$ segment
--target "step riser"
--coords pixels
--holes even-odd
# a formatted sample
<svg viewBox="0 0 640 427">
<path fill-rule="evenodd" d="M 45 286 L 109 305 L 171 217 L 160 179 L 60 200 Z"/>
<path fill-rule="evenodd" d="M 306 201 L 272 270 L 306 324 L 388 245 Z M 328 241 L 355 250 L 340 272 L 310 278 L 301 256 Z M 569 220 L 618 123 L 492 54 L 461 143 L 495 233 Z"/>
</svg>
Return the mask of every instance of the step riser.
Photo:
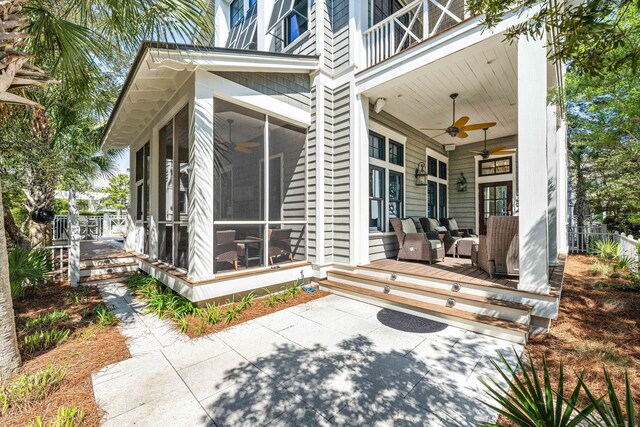
<svg viewBox="0 0 640 427">
<path fill-rule="evenodd" d="M 525 324 L 529 324 L 529 311 L 494 305 L 487 303 L 465 300 L 454 297 L 456 303 L 454 307 L 457 309 L 476 314 L 480 314 Z M 448 297 L 443 295 L 434 294 L 427 291 L 416 291 L 409 289 L 389 285 L 391 290 L 390 294 L 425 302 L 445 307 Z M 333 281 L 359 287 L 377 292 L 383 293 L 384 284 L 369 282 L 365 278 L 359 279 L 329 274 L 330 279 Z"/>
<path fill-rule="evenodd" d="M 111 264 L 116 264 L 131 263 L 139 261 L 136 257 L 124 257 L 122 258 L 110 258 L 90 260 L 81 260 L 80 264 L 81 268 L 84 268 L 98 266 L 107 266 Z"/>
<path fill-rule="evenodd" d="M 532 315 L 545 316 L 545 313 L 555 312 L 557 308 L 557 298 L 545 295 L 536 296 L 530 295 L 524 295 L 523 293 L 508 289 L 501 289 L 498 291 L 494 288 L 473 284 L 460 283 L 461 287 L 459 292 L 481 297 L 501 299 L 501 300 L 529 305 L 533 307 Z M 396 281 L 429 286 L 435 288 L 451 291 L 453 283 L 459 283 L 453 280 L 448 281 L 429 278 L 419 278 L 414 276 L 401 273 L 396 273 Z M 357 268 L 353 270 L 345 269 L 345 271 L 366 276 L 391 280 L 391 272 L 362 268 Z"/>
<path fill-rule="evenodd" d="M 129 276 L 125 276 L 127 277 L 121 277 L 109 279 L 95 280 L 97 281 L 81 282 L 80 285 L 83 286 L 91 286 L 102 285 L 111 283 L 122 282 L 126 280 Z"/>
<path fill-rule="evenodd" d="M 484 324 L 474 322 L 464 319 L 429 312 L 413 308 L 409 308 L 397 303 L 381 300 L 371 297 L 333 288 L 329 286 L 325 286 L 321 284 L 319 289 L 331 292 L 335 294 L 381 307 L 395 310 L 425 318 L 463 329 L 475 332 L 521 344 L 526 344 L 526 334 L 494 328 Z"/>
<path fill-rule="evenodd" d="M 136 272 L 139 268 L 138 264 L 133 266 L 129 266 L 111 267 L 106 266 L 103 268 L 97 268 L 81 270 L 80 275 L 82 277 L 86 277 L 99 276 L 109 274 L 127 273 L 131 273 Z"/>
</svg>

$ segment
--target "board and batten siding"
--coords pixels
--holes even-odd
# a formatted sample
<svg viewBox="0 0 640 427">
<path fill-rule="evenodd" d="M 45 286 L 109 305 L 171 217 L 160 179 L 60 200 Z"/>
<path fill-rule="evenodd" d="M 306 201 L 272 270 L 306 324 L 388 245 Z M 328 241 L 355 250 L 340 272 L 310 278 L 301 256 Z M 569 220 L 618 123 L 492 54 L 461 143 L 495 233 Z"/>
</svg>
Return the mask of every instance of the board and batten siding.
<svg viewBox="0 0 640 427">
<path fill-rule="evenodd" d="M 426 187 L 419 187 L 415 185 L 415 171 L 418 164 L 426 161 L 426 148 L 428 147 L 438 152 L 446 155 L 441 144 L 431 139 L 418 130 L 408 125 L 399 119 L 385 112 L 376 113 L 370 105 L 369 119 L 396 131 L 407 138 L 405 145 L 405 217 L 414 216 L 424 216 L 426 212 Z M 372 233 L 369 237 L 369 252 L 370 260 L 395 257 L 398 249 L 398 242 L 394 233 Z"/>
<path fill-rule="evenodd" d="M 475 190 L 476 178 L 475 161 L 474 154 L 470 151 L 482 151 L 484 148 L 484 142 L 480 142 L 471 144 L 459 146 L 454 150 L 449 153 L 449 216 L 456 219 L 460 228 L 476 228 L 476 195 Z M 499 146 L 503 146 L 507 149 L 513 149 L 517 148 L 517 135 L 489 140 L 487 142 L 487 148 L 491 149 Z M 457 184 L 462 172 L 467 182 L 467 192 L 457 192 Z M 517 155 L 514 167 L 515 182 L 513 187 L 514 197 L 517 193 Z"/>
</svg>

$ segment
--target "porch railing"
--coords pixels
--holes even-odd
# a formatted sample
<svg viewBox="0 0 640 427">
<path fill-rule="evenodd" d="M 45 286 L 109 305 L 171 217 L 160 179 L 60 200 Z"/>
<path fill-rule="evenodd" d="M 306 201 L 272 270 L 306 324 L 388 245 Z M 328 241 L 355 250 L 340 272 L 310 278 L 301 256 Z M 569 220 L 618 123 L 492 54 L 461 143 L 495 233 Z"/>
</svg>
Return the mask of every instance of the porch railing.
<svg viewBox="0 0 640 427">
<path fill-rule="evenodd" d="M 126 232 L 127 216 L 123 215 L 115 215 L 105 214 L 103 215 L 81 215 L 79 221 L 81 237 L 82 240 L 95 240 L 101 237 L 116 235 L 124 235 Z M 68 233 L 69 220 L 67 215 L 56 215 L 53 222 L 53 232 L 52 236 L 54 241 L 68 241 L 69 238 Z"/>
<path fill-rule="evenodd" d="M 398 53 L 455 25 L 468 17 L 468 13 L 466 9 L 464 0 L 415 0 L 383 20 L 373 26 L 363 33 L 367 67 L 374 65 Z"/>
<path fill-rule="evenodd" d="M 55 282 L 68 280 L 68 265 L 69 245 L 53 245 L 51 246 L 47 246 L 42 249 L 46 250 L 49 254 L 49 258 L 51 261 L 51 271 L 45 281 L 48 282 L 52 281 Z"/>
</svg>

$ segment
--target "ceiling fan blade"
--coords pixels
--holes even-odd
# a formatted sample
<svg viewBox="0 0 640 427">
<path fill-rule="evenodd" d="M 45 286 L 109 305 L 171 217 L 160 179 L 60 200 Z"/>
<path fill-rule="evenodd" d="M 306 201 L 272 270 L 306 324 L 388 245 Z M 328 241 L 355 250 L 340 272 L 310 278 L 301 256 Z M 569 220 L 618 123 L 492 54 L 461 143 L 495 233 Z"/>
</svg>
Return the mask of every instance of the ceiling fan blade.
<svg viewBox="0 0 640 427">
<path fill-rule="evenodd" d="M 515 154 L 517 152 L 514 150 L 501 150 L 503 151 L 493 152 L 491 153 L 495 155 L 511 154 Z"/>
<path fill-rule="evenodd" d="M 472 151 L 470 150 L 469 152 L 474 154 L 479 155 L 483 154 L 483 151 Z"/>
<path fill-rule="evenodd" d="M 420 128 L 420 130 L 435 130 L 446 131 L 446 129 L 442 128 Z"/>
<path fill-rule="evenodd" d="M 479 130 L 492 127 L 496 125 L 496 123 L 494 122 L 486 122 L 488 123 L 483 123 L 473 124 L 465 126 L 463 126 L 461 130 L 467 131 L 478 130 Z"/>
<path fill-rule="evenodd" d="M 252 154 L 253 152 L 247 148 L 237 146 L 235 149 L 235 151 L 246 154 Z"/>
<path fill-rule="evenodd" d="M 443 132 L 434 136 L 430 136 L 430 138 L 437 138 L 446 134 L 447 134 L 446 130 L 445 132 Z"/>
<path fill-rule="evenodd" d="M 249 148 L 254 147 L 258 147 L 262 144 L 257 142 L 252 142 L 246 141 L 248 142 L 238 142 L 234 144 L 238 147 L 244 147 Z"/>
<path fill-rule="evenodd" d="M 468 136 L 468 134 L 463 130 L 462 130 L 455 136 L 458 138 L 467 138 Z"/>
<path fill-rule="evenodd" d="M 469 117 L 465 116 L 464 116 L 462 117 L 461 117 L 452 124 L 452 126 L 460 129 L 461 128 L 470 120 Z"/>
<path fill-rule="evenodd" d="M 488 150 L 491 153 L 493 153 L 501 151 L 505 149 L 507 147 L 503 145 L 502 145 L 500 146 L 499 146 L 492 148 Z"/>
</svg>

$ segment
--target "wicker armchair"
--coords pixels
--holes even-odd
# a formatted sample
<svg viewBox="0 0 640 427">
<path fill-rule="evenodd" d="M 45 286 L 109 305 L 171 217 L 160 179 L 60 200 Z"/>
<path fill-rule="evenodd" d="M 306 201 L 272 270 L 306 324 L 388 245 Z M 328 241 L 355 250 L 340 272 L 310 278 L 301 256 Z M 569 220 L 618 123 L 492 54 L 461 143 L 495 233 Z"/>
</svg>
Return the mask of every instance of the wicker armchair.
<svg viewBox="0 0 640 427">
<path fill-rule="evenodd" d="M 448 231 L 441 231 L 437 229 L 442 227 L 437 219 L 424 217 L 421 217 L 419 220 L 423 230 L 426 233 L 432 233 L 439 238 L 442 234 L 442 240 L 444 244 L 445 254 L 453 256 L 455 252 L 456 241 L 462 237 L 454 236 Z"/>
<path fill-rule="evenodd" d="M 430 263 L 444 258 L 445 254 L 444 247 L 437 234 L 418 232 L 412 219 L 402 220 L 398 218 L 391 218 L 390 221 L 398 238 L 399 246 L 399 251 L 397 257 L 398 260 L 403 260 L 426 261 Z"/>
<path fill-rule="evenodd" d="M 487 236 L 481 235 L 479 239 L 479 244 L 474 246 L 472 250 L 472 262 L 476 264 L 479 268 L 487 272 L 492 278 L 494 274 L 514 276 L 519 275 L 519 226 L 518 217 L 512 216 L 493 216 L 488 218 L 487 225 Z"/>
<path fill-rule="evenodd" d="M 274 265 L 274 258 L 277 258 L 281 256 L 286 256 L 289 261 L 293 261 L 293 253 L 291 245 L 291 237 L 292 229 L 269 229 L 269 244 L 268 253 L 270 264 Z"/>
<path fill-rule="evenodd" d="M 238 249 L 235 240 L 236 230 L 222 230 L 220 231 L 216 231 L 215 236 L 215 262 L 224 262 L 232 264 L 237 271 L 238 267 Z"/>
<path fill-rule="evenodd" d="M 457 222 L 454 218 L 442 218 L 441 221 L 442 225 L 450 232 L 451 236 L 456 237 L 479 237 L 475 233 L 473 229 L 459 229 Z"/>
</svg>

